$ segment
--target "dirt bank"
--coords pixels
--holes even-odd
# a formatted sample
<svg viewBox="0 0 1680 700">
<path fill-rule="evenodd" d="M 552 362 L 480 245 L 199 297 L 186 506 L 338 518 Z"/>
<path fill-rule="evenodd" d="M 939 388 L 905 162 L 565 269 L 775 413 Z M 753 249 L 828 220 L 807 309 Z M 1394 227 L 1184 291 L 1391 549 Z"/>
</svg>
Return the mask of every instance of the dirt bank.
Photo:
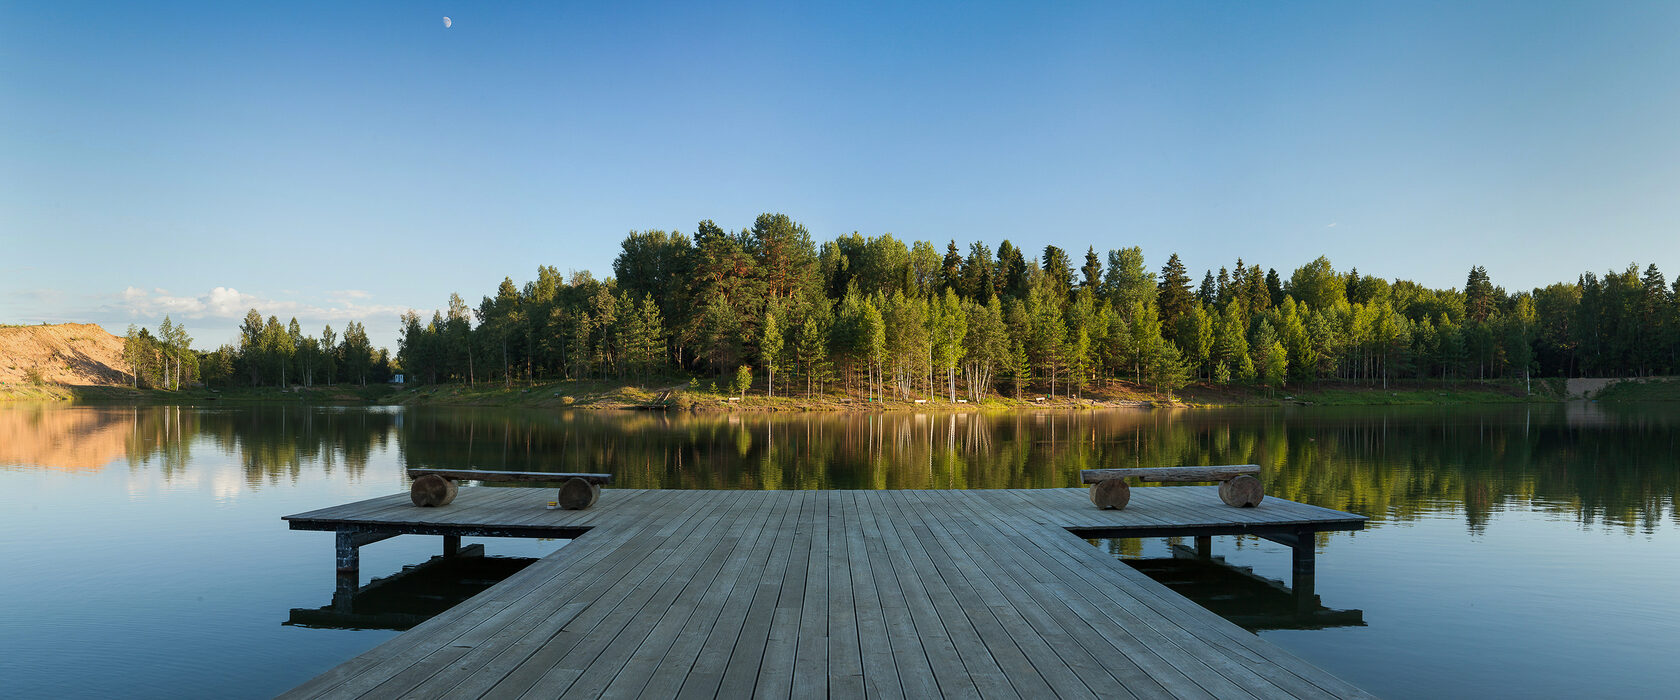
<svg viewBox="0 0 1680 700">
<path fill-rule="evenodd" d="M 123 361 L 123 339 L 113 335 L 95 324 L 57 324 L 48 325 L 0 327 L 0 384 L 24 385 L 49 384 L 76 386 L 125 386 L 128 382 L 127 363 Z"/>
</svg>

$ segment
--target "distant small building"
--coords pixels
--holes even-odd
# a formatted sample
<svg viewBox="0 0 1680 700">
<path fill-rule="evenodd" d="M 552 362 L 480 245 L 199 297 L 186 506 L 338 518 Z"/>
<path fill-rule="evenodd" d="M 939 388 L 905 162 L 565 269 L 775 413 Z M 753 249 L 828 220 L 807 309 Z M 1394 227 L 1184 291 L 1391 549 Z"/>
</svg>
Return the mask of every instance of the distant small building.
<svg viewBox="0 0 1680 700">
<path fill-rule="evenodd" d="M 404 374 L 398 373 L 399 374 L 394 374 L 390 380 L 390 383 L 401 384 L 405 383 Z"/>
</svg>

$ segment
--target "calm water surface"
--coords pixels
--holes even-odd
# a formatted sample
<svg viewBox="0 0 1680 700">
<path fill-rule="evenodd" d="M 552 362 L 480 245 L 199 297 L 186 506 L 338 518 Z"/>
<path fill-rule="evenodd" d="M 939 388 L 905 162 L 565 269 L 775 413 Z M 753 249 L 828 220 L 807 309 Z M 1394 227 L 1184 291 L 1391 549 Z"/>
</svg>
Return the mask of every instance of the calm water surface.
<svg viewBox="0 0 1680 700">
<path fill-rule="evenodd" d="M 1064 487 L 1075 484 L 1080 467 L 1248 463 L 1264 464 L 1267 494 L 1371 516 L 1366 532 L 1327 534 L 1319 542 L 1317 593 L 1329 608 L 1360 611 L 1363 625 L 1304 630 L 1255 626 L 1260 635 L 1373 692 L 1389 697 L 1668 696 L 1680 685 L 1680 519 L 1674 499 L 1680 480 L 1680 406 L 1571 404 L 1532 407 L 1203 411 L 1124 411 L 991 415 L 686 415 L 450 409 L 258 407 L 91 407 L 0 405 L 0 656 L 7 696 L 244 697 L 278 693 L 397 634 L 390 630 L 319 629 L 285 624 L 292 609 L 324 607 L 333 596 L 332 535 L 286 530 L 282 515 L 405 490 L 405 466 L 614 471 L 622 487 L 747 489 Z M 438 552 L 438 538 L 409 536 L 363 548 L 362 579 L 389 575 Z M 1266 578 L 1289 579 L 1288 550 L 1254 538 L 1215 538 L 1215 553 Z M 542 556 L 563 541 L 480 540 L 492 555 Z M 1164 541 L 1094 542 L 1132 559 L 1171 556 Z"/>
</svg>

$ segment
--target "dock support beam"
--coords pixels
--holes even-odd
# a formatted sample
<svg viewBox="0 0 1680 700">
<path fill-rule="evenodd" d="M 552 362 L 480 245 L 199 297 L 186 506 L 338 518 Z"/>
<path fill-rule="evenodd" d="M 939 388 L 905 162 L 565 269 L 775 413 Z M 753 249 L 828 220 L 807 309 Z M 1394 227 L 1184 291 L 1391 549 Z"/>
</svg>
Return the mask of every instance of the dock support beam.
<svg viewBox="0 0 1680 700">
<path fill-rule="evenodd" d="M 1297 607 L 1303 614 L 1317 608 L 1317 598 L 1314 591 L 1315 585 L 1315 537 L 1309 533 L 1304 533 L 1298 536 L 1293 546 L 1292 587 L 1296 599 Z"/>
<path fill-rule="evenodd" d="M 460 555 L 461 539 L 460 535 L 443 535 L 443 557 L 455 557 Z"/>
<path fill-rule="evenodd" d="M 1210 559 L 1212 556 L 1212 540 L 1211 536 L 1196 536 L 1195 541 L 1196 558 L 1201 559 Z"/>
</svg>

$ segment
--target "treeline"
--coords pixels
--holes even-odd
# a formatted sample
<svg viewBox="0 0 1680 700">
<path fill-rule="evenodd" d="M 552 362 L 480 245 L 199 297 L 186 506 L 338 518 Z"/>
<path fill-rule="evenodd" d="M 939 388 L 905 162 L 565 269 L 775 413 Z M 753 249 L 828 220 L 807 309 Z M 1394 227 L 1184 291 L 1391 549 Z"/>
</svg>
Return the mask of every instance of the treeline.
<svg viewBox="0 0 1680 700">
<path fill-rule="evenodd" d="M 764 378 L 768 393 L 819 393 L 837 388 L 856 396 L 969 398 L 1037 391 L 1075 396 L 1095 384 L 1127 379 L 1166 392 L 1192 381 L 1273 387 L 1332 379 L 1383 385 L 1393 379 L 1482 379 L 1532 376 L 1643 375 L 1671 372 L 1680 364 L 1680 307 L 1658 268 L 1582 276 L 1577 282 L 1512 294 L 1494 285 L 1483 267 L 1471 268 L 1464 289 L 1442 289 L 1338 271 L 1323 257 L 1283 275 L 1240 260 L 1195 282 L 1175 254 L 1152 272 L 1138 247 L 1085 252 L 1081 265 L 1055 245 L 1035 256 L 1003 240 L 995 252 L 982 241 L 938 251 L 933 244 L 851 234 L 817 245 L 804 227 L 783 214 L 764 214 L 750 228 L 731 233 L 707 220 L 692 235 L 655 230 L 628 234 L 608 280 L 539 266 L 537 279 L 518 287 L 509 277 L 473 310 L 457 293 L 427 321 L 412 311 L 404 316 L 398 357 L 412 379 L 428 383 L 612 378 L 642 382 L 696 371 L 729 378 L 747 371 Z"/>
<path fill-rule="evenodd" d="M 178 389 L 183 382 L 192 382 L 200 377 L 200 354 L 190 349 L 192 338 L 188 336 L 183 325 L 175 324 L 167 314 L 154 335 L 150 330 L 130 324 L 124 337 L 123 358 L 129 365 L 131 383 L 136 388 Z"/>
<path fill-rule="evenodd" d="M 283 326 L 273 314 L 266 319 L 254 308 L 243 318 L 237 345 L 226 344 L 212 351 L 192 351 L 184 327 L 166 316 L 155 335 L 145 328 L 129 327 L 125 343 L 125 359 L 129 362 L 135 387 L 177 389 L 183 384 L 198 381 L 210 386 L 248 385 L 252 386 L 331 385 L 341 382 L 361 385 L 388 381 L 399 369 L 394 366 L 388 350 L 373 348 L 361 322 L 349 321 L 341 336 L 328 324 L 318 337 L 304 335 L 296 318 Z"/>
</svg>

